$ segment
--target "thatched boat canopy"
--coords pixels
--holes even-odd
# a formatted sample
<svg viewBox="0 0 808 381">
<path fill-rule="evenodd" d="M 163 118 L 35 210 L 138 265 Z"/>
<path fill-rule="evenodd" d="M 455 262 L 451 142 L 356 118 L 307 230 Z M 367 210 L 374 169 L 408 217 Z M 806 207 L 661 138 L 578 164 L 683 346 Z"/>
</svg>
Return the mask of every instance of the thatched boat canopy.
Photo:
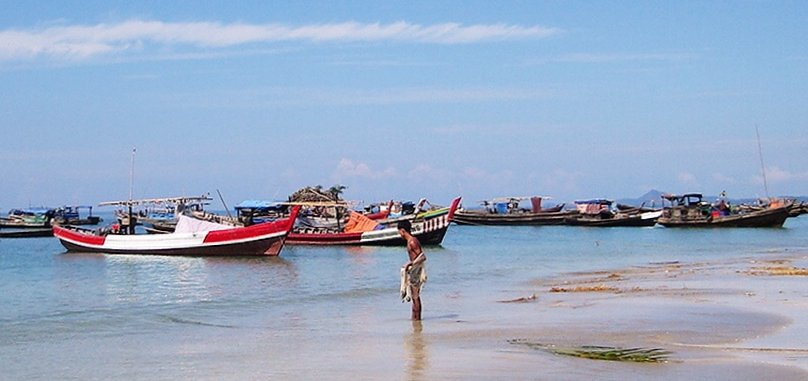
<svg viewBox="0 0 808 381">
<path fill-rule="evenodd" d="M 293 193 L 289 198 L 288 202 L 336 202 L 343 201 L 340 196 L 346 187 L 341 185 L 336 185 L 326 190 L 319 185 L 312 187 L 305 187 Z"/>
</svg>

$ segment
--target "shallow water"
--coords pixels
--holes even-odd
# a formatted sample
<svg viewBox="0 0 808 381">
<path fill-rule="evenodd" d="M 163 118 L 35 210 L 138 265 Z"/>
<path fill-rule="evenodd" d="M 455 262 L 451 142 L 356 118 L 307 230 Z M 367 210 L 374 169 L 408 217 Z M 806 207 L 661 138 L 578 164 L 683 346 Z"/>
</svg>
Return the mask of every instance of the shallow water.
<svg viewBox="0 0 808 381">
<path fill-rule="evenodd" d="M 425 322 L 417 326 L 409 322 L 409 306 L 398 299 L 398 268 L 407 260 L 404 249 L 286 246 L 279 258 L 185 258 L 67 254 L 55 238 L 0 239 L 0 366 L 5 380 L 76 380 L 125 379 L 129 380 L 311 378 L 346 379 L 488 379 L 514 371 L 502 364 L 530 363 L 495 335 L 489 341 L 469 333 L 491 328 L 506 330 L 532 324 L 539 330 L 546 322 L 561 318 L 539 302 L 532 307 L 536 322 L 525 322 L 517 307 L 496 302 L 545 291 L 532 286 L 538 280 L 568 273 L 645 265 L 653 263 L 713 261 L 737 257 L 764 258 L 780 253 L 808 252 L 808 216 L 788 220 L 783 229 L 731 229 L 709 230 L 651 228 L 513 227 L 452 226 L 441 247 L 426 247 L 429 280 L 423 292 Z M 586 379 L 593 376 L 586 371 L 563 373 L 563 364 L 576 364 L 566 358 L 553 371 L 565 374 L 564 379 Z M 564 312 L 585 321 L 587 312 Z M 511 358 L 501 364 L 497 356 Z"/>
</svg>

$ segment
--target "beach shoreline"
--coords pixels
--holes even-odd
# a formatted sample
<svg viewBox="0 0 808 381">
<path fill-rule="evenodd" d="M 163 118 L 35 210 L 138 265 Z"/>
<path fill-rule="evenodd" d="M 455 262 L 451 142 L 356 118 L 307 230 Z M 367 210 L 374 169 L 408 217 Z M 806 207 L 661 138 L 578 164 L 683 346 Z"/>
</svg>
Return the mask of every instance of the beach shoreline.
<svg viewBox="0 0 808 381">
<path fill-rule="evenodd" d="M 512 295 L 489 303 L 491 310 L 477 321 L 442 319 L 424 322 L 434 346 L 444 347 L 449 354 L 459 349 L 475 361 L 464 361 L 465 367 L 450 368 L 457 353 L 432 361 L 449 367 L 424 379 L 449 378 L 458 371 L 471 378 L 483 378 L 507 375 L 517 378 L 540 379 L 666 379 L 754 380 L 758 379 L 799 380 L 808 378 L 807 322 L 804 316 L 806 291 L 802 289 L 808 256 L 804 254 L 776 253 L 760 257 L 742 257 L 691 263 L 683 262 L 658 263 L 624 268 L 562 274 L 529 282 L 519 289 L 501 293 Z M 651 364 L 596 360 L 560 355 L 524 343 L 531 343 L 553 348 L 579 348 L 585 346 L 604 346 L 620 348 L 657 348 L 671 353 L 665 362 Z M 472 356 L 470 347 L 481 351 Z"/>
</svg>

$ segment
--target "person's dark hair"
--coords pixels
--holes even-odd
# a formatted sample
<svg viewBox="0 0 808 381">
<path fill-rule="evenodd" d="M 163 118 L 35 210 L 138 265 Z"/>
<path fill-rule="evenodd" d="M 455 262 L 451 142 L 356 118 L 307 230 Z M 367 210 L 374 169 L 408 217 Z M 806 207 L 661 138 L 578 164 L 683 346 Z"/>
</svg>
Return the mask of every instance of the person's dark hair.
<svg viewBox="0 0 808 381">
<path fill-rule="evenodd" d="M 397 229 L 403 229 L 407 232 L 410 233 L 411 231 L 411 224 L 409 220 L 401 220 L 403 221 L 399 221 L 397 225 Z"/>
</svg>

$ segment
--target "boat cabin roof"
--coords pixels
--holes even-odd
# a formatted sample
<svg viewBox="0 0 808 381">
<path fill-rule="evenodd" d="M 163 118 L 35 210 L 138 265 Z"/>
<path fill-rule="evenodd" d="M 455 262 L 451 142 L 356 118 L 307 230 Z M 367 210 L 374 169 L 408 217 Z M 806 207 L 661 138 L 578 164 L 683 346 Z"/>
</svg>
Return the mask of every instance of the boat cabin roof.
<svg viewBox="0 0 808 381">
<path fill-rule="evenodd" d="M 678 205 L 696 205 L 702 203 L 703 195 L 700 193 L 687 193 L 682 195 L 666 194 L 660 196 L 664 199 L 667 200 L 673 204 Z"/>
<path fill-rule="evenodd" d="M 122 206 L 152 204 L 182 204 L 186 205 L 193 204 L 205 204 L 213 199 L 207 196 L 191 197 L 181 196 L 179 197 L 157 198 L 133 200 L 111 201 L 99 203 L 99 206 Z"/>
<path fill-rule="evenodd" d="M 43 215 L 51 211 L 54 211 L 54 208 L 44 207 L 32 207 L 28 208 L 19 208 L 11 209 L 8 214 L 11 215 Z"/>
<path fill-rule="evenodd" d="M 81 205 L 65 205 L 59 209 L 71 211 L 73 210 L 77 211 L 83 209 L 92 210 L 93 206 Z"/>
<path fill-rule="evenodd" d="M 496 203 L 501 202 L 507 202 L 520 201 L 527 200 L 532 198 L 549 199 L 553 197 L 547 196 L 535 195 L 533 196 L 522 196 L 500 197 L 496 197 L 490 200 L 486 200 L 482 202 L 492 202 Z"/>
<path fill-rule="evenodd" d="M 606 205 L 610 205 L 614 202 L 612 200 L 604 199 L 590 199 L 588 200 L 578 200 L 574 201 L 576 205 L 577 204 L 593 204 Z"/>
<path fill-rule="evenodd" d="M 281 202 L 261 200 L 245 200 L 240 203 L 234 207 L 238 212 L 238 210 L 247 209 L 268 210 L 275 209 L 284 209 L 285 205 Z"/>
<path fill-rule="evenodd" d="M 673 201 L 673 200 L 694 199 L 699 199 L 699 200 L 703 198 L 703 195 L 700 193 L 688 193 L 680 195 L 672 194 L 663 194 L 661 197 L 665 199 Z"/>
</svg>

